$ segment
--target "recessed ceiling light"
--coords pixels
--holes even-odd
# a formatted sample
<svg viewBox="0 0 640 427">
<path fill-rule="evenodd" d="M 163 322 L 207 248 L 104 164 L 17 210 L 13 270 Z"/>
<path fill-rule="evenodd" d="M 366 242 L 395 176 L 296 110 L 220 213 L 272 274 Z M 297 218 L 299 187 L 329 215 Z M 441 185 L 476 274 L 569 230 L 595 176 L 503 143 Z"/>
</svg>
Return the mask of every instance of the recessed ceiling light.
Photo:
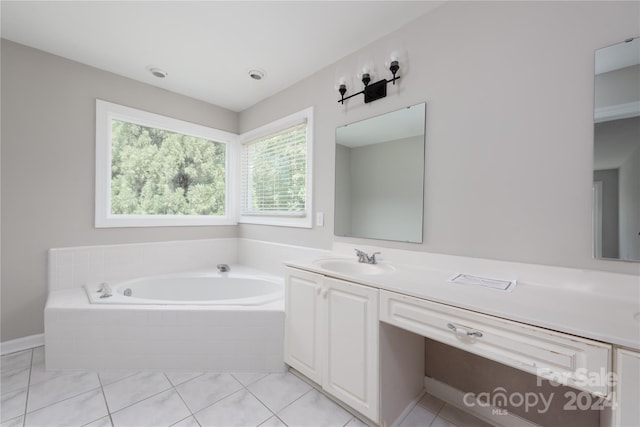
<svg viewBox="0 0 640 427">
<path fill-rule="evenodd" d="M 253 69 L 248 71 L 248 73 L 251 78 L 255 80 L 260 80 L 264 78 L 265 77 L 265 73 L 263 70 L 259 69 Z"/>
<path fill-rule="evenodd" d="M 160 68 L 156 67 L 148 67 L 149 72 L 154 76 L 158 78 L 166 78 L 168 74 L 166 71 Z"/>
</svg>

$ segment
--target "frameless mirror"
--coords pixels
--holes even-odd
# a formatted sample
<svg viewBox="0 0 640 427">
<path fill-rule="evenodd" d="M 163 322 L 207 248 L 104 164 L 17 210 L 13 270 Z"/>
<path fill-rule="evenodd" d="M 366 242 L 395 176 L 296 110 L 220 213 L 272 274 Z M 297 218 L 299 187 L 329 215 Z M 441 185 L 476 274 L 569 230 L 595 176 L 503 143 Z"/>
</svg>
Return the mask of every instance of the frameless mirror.
<svg viewBox="0 0 640 427">
<path fill-rule="evenodd" d="M 594 130 L 593 216 L 594 256 L 598 258 L 616 259 L 632 261 L 640 261 L 640 38 L 636 37 L 606 48 L 595 51 Z"/>
<path fill-rule="evenodd" d="M 335 235 L 341 236 L 422 243 L 423 224 L 424 166 L 425 154 L 425 121 L 426 103 L 416 105 L 337 128 L 336 133 L 335 222 Z"/>
</svg>

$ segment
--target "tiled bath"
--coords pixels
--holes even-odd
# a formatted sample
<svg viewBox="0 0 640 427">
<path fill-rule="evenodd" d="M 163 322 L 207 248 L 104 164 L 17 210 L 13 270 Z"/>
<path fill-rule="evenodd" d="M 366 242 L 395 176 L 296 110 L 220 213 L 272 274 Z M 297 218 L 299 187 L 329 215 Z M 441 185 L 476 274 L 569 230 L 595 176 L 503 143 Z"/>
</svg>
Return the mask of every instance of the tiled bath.
<svg viewBox="0 0 640 427">
<path fill-rule="evenodd" d="M 278 374 L 189 372 L 114 371 L 110 372 L 76 371 L 46 371 L 44 364 L 44 347 L 34 349 L 4 355 L 1 360 L 2 380 L 1 427 L 20 426 L 66 427 L 71 426 L 105 427 L 109 426 L 148 427 L 172 426 L 181 427 L 214 426 L 226 427 L 235 426 L 313 426 L 360 427 L 366 424 L 290 372 Z M 399 427 L 488 426 L 483 423 L 431 396 L 427 396 L 407 414 Z"/>
</svg>

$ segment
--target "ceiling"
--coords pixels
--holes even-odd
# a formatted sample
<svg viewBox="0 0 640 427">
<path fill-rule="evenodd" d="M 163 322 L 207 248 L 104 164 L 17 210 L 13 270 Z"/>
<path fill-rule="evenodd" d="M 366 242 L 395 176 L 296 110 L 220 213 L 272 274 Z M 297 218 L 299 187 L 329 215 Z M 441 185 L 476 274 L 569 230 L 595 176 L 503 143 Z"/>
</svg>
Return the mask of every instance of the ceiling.
<svg viewBox="0 0 640 427">
<path fill-rule="evenodd" d="M 1 5 L 1 34 L 3 38 L 232 110 L 241 111 L 305 78 L 441 5 L 443 1 L 119 1 L 3 1 Z M 165 79 L 154 77 L 148 70 L 154 65 L 169 73 Z M 263 70 L 267 76 L 258 81 L 249 78 L 249 71 L 256 68 Z"/>
</svg>

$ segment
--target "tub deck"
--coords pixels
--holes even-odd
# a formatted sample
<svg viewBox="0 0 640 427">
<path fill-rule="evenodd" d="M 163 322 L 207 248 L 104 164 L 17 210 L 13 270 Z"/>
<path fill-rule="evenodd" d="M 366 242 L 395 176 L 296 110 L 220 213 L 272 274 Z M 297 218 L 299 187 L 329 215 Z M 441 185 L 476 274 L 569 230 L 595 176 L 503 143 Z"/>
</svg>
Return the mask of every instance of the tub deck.
<svg viewBox="0 0 640 427">
<path fill-rule="evenodd" d="M 285 368 L 283 355 L 284 341 L 284 299 L 257 306 L 151 305 L 90 304 L 84 289 L 78 288 L 50 292 L 45 308 L 45 334 L 46 368 L 53 370 L 87 369 L 92 370 L 165 370 L 187 371 L 202 370 L 224 372 L 282 372 Z"/>
</svg>

